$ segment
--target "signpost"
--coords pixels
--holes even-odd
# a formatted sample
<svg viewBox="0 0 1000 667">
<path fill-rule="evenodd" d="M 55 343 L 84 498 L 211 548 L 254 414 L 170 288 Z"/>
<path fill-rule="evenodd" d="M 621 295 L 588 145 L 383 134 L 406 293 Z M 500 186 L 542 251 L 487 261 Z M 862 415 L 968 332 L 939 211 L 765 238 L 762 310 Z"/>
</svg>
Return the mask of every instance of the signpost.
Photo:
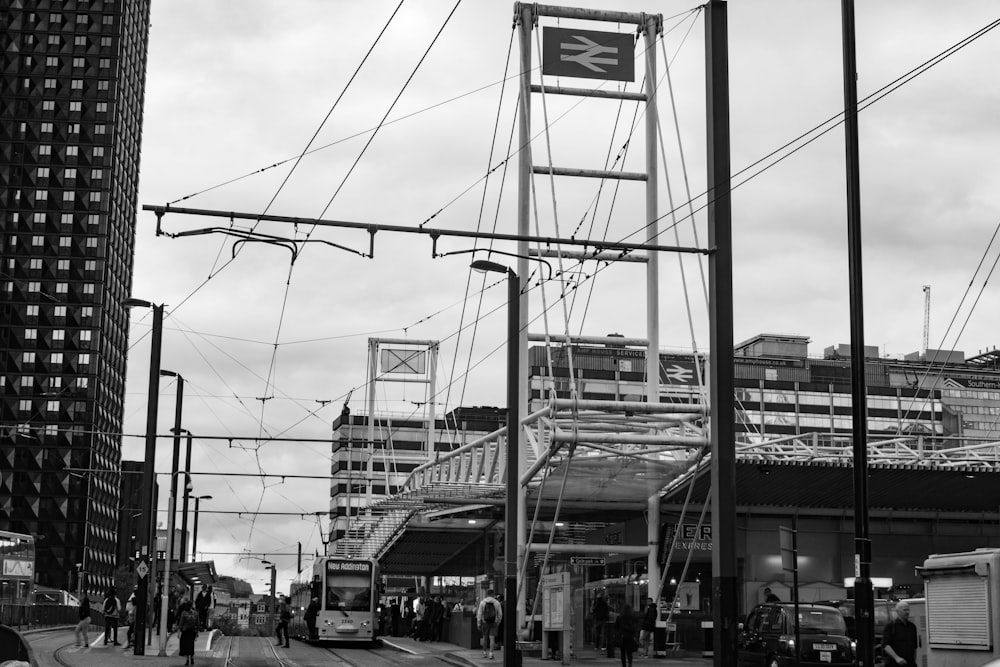
<svg viewBox="0 0 1000 667">
<path fill-rule="evenodd" d="M 623 81 L 634 81 L 635 77 L 633 36 L 629 34 L 592 31 L 549 27 L 543 27 L 542 74 L 549 75 Z"/>
<path fill-rule="evenodd" d="M 606 564 L 606 559 L 602 556 L 589 557 L 573 556 L 570 559 L 570 565 L 593 566 L 602 566 Z"/>
</svg>

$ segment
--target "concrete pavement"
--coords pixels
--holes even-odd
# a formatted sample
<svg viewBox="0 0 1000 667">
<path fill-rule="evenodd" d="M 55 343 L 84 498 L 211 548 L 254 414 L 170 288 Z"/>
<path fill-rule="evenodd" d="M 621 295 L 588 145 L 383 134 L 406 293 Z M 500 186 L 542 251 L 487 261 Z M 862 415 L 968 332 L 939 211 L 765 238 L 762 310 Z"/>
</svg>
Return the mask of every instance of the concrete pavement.
<svg viewBox="0 0 1000 667">
<path fill-rule="evenodd" d="M 167 641 L 165 656 L 159 656 L 157 639 L 154 634 L 154 645 L 146 647 L 146 656 L 135 656 L 133 649 L 124 650 L 124 646 L 104 646 L 102 632 L 91 632 L 89 646 L 84 648 L 74 646 L 73 628 L 59 628 L 43 632 L 26 633 L 38 667 L 179 667 L 177 634 L 172 634 Z M 445 663 L 459 667 L 503 667 L 503 653 L 500 649 L 494 653 L 494 659 L 483 658 L 480 649 L 472 650 L 445 642 L 420 642 L 407 637 L 382 637 L 384 647 L 423 657 L 435 657 Z M 197 667 L 224 667 L 226 638 L 217 631 L 199 633 L 196 645 L 195 663 Z M 666 658 L 635 658 L 633 667 L 707 667 L 712 665 L 712 659 L 682 652 Z M 620 657 L 608 658 L 603 651 L 599 653 L 588 647 L 571 656 L 565 664 L 593 667 L 621 667 Z M 522 667 L 556 667 L 561 661 L 523 655 Z M 290 649 L 278 649 L 293 656 L 298 652 L 315 650 L 303 642 L 293 641 Z M 244 641 L 272 642 L 272 638 L 240 637 Z"/>
</svg>

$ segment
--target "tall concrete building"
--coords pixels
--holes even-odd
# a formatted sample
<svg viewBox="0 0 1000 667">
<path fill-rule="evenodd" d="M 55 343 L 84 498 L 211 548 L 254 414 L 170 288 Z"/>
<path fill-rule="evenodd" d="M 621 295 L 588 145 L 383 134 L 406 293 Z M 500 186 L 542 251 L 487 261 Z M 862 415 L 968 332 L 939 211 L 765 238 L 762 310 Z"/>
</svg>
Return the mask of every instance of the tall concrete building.
<svg viewBox="0 0 1000 667">
<path fill-rule="evenodd" d="M 0 528 L 33 534 L 37 541 L 36 584 L 61 588 L 101 592 L 113 582 L 116 557 L 128 313 L 122 303 L 131 290 L 150 0 L 0 0 L 0 281 Z"/>
</svg>

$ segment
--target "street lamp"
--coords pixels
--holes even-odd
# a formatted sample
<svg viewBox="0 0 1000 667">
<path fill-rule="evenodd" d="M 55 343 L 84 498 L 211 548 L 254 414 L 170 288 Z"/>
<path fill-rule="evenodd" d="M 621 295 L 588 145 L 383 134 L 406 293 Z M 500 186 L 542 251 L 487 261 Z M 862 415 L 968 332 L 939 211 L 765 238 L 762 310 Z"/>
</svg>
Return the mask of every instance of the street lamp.
<svg viewBox="0 0 1000 667">
<path fill-rule="evenodd" d="M 261 563 L 266 565 L 266 569 L 271 570 L 270 591 L 270 601 L 268 606 L 269 622 L 269 629 L 271 634 L 274 634 L 276 625 L 275 618 L 276 598 L 275 600 L 276 578 L 276 565 L 267 560 L 261 560 Z"/>
<path fill-rule="evenodd" d="M 143 307 L 152 309 L 153 317 L 147 405 L 147 416 L 145 440 L 145 457 L 143 469 L 143 511 L 140 523 L 140 552 L 139 561 L 136 566 L 136 574 L 139 583 L 136 598 L 135 644 L 134 655 L 139 656 L 145 655 L 146 633 L 146 623 L 148 611 L 148 593 L 150 569 L 150 557 L 153 546 L 153 537 L 155 525 L 154 506 L 156 435 L 163 315 L 164 305 L 129 297 L 122 302 L 125 307 Z"/>
<path fill-rule="evenodd" d="M 518 412 L 520 287 L 519 277 L 511 268 L 486 260 L 476 260 L 471 265 L 472 269 L 481 272 L 493 272 L 506 274 L 508 279 L 507 384 L 507 465 L 505 523 L 505 597 L 507 622 L 503 623 L 503 667 L 518 667 L 516 650 L 518 597 L 517 590 L 517 560 L 519 460 L 519 416 Z"/>
<path fill-rule="evenodd" d="M 192 539 L 192 549 L 191 554 L 193 563 L 197 560 L 196 552 L 197 543 L 198 527 L 200 504 L 200 500 L 210 500 L 214 497 L 210 495 L 192 496 L 195 503 Z"/>
</svg>

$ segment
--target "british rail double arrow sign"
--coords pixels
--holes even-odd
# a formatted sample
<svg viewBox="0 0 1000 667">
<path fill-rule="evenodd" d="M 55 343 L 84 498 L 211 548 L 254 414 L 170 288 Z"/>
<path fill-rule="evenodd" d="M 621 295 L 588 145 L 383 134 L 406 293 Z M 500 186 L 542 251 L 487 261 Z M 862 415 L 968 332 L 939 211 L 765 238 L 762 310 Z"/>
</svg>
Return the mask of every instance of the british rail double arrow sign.
<svg viewBox="0 0 1000 667">
<path fill-rule="evenodd" d="M 543 31 L 542 60 L 542 72 L 546 75 L 564 76 L 623 81 L 634 81 L 634 44 L 632 35 L 627 34 L 545 27 Z"/>
</svg>

